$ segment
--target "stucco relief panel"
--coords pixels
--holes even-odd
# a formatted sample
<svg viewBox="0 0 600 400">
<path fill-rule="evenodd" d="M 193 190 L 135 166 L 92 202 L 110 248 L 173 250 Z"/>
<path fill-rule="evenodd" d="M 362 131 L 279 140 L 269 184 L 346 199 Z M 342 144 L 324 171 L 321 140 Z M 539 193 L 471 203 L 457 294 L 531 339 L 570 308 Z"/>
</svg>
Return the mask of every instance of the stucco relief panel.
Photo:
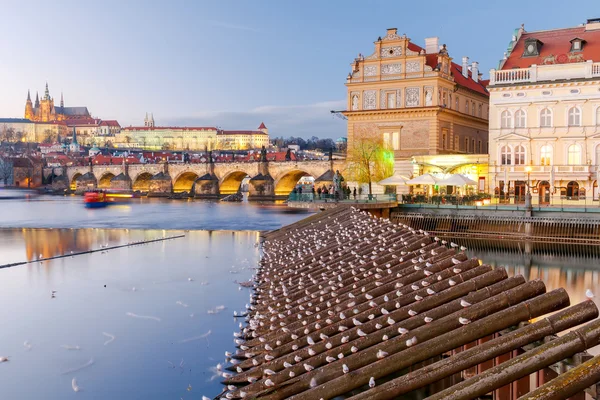
<svg viewBox="0 0 600 400">
<path fill-rule="evenodd" d="M 406 63 L 406 71 L 407 73 L 416 72 L 420 72 L 421 70 L 421 63 L 418 61 L 409 61 L 407 62 Z"/>
<path fill-rule="evenodd" d="M 376 93 L 378 93 L 374 90 L 363 91 L 363 109 L 366 110 L 376 109 Z"/>
<path fill-rule="evenodd" d="M 402 55 L 402 47 L 400 46 L 385 46 L 387 47 L 382 47 L 380 51 L 381 58 L 397 57 Z"/>
<path fill-rule="evenodd" d="M 397 108 L 401 108 L 402 106 L 402 90 L 397 90 L 396 95 L 396 106 Z"/>
<path fill-rule="evenodd" d="M 406 93 L 405 102 L 407 107 L 410 107 L 419 106 L 420 102 L 420 88 L 406 88 Z"/>
<path fill-rule="evenodd" d="M 400 74 L 401 72 L 401 64 L 399 63 L 396 63 L 392 64 L 383 64 L 381 67 L 381 73 L 382 75 L 393 74 Z"/>
<path fill-rule="evenodd" d="M 373 76 L 377 75 L 377 66 L 375 65 L 368 65 L 364 67 L 364 76 Z"/>
</svg>

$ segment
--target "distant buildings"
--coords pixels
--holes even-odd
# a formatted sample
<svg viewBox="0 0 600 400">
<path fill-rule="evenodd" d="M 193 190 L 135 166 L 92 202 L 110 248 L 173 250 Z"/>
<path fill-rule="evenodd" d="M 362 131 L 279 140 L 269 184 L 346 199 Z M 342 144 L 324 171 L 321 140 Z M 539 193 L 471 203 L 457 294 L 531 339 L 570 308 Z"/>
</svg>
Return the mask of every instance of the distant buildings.
<svg viewBox="0 0 600 400">
<path fill-rule="evenodd" d="M 262 122 L 257 130 L 242 130 L 234 131 L 222 130 L 216 127 L 190 127 L 156 126 L 152 114 L 147 114 L 144 120 L 144 126 L 123 128 L 115 137 L 114 146 L 121 148 L 139 148 L 149 150 L 240 150 L 259 148 L 269 145 L 269 136 L 267 127 Z"/>
<path fill-rule="evenodd" d="M 65 107 L 63 97 L 61 93 L 60 106 L 56 107 L 54 104 L 54 98 L 51 97 L 49 91 L 48 85 L 46 82 L 44 97 L 40 101 L 37 92 L 36 97 L 35 104 L 32 103 L 29 90 L 28 93 L 25 108 L 25 113 L 24 118 L 34 122 L 44 122 L 63 121 L 71 119 L 84 118 L 90 118 L 91 115 L 86 107 Z"/>
<path fill-rule="evenodd" d="M 490 171 L 493 186 L 497 194 L 514 196 L 519 201 L 524 201 L 528 184 L 534 198 L 534 202 L 549 203 L 552 195 L 556 195 L 565 200 L 578 200 L 593 197 L 596 201 L 600 196 L 597 183 L 600 176 L 600 18 L 577 27 L 528 32 L 522 27 L 516 30 L 498 70 L 490 70 Z"/>
</svg>

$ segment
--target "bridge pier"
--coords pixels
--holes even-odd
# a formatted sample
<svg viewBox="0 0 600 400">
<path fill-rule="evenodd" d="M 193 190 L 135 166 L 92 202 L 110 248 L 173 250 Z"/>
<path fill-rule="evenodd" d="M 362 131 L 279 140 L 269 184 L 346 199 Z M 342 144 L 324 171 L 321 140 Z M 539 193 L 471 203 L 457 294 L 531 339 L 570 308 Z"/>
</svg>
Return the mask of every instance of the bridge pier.
<svg viewBox="0 0 600 400">
<path fill-rule="evenodd" d="M 168 197 L 172 194 L 173 190 L 173 182 L 168 170 L 168 163 L 165 163 L 162 171 L 153 176 L 150 180 L 149 185 L 148 197 Z"/>
<path fill-rule="evenodd" d="M 217 199 L 220 197 L 219 182 L 218 178 L 213 174 L 207 173 L 195 181 L 194 197 L 201 199 Z"/>
<path fill-rule="evenodd" d="M 269 163 L 261 154 L 261 160 L 258 167 L 258 174 L 249 180 L 249 190 L 248 201 L 273 201 L 276 199 L 275 190 L 275 182 L 269 172 Z"/>
<path fill-rule="evenodd" d="M 97 180 L 95 176 L 92 171 L 90 171 L 80 176 L 76 179 L 76 183 L 75 194 L 83 194 L 85 191 L 97 188 L 98 184 Z"/>
</svg>

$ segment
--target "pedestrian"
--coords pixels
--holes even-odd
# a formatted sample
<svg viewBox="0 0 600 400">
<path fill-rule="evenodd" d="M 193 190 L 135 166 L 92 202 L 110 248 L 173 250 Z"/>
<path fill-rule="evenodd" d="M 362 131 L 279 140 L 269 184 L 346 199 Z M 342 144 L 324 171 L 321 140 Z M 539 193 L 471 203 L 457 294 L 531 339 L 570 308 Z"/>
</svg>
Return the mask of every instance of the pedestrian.
<svg viewBox="0 0 600 400">
<path fill-rule="evenodd" d="M 313 201 L 315 197 L 315 189 L 313 185 L 311 188 L 312 198 Z"/>
<path fill-rule="evenodd" d="M 302 192 L 302 186 L 299 186 L 298 188 L 298 192 L 301 196 Z"/>
<path fill-rule="evenodd" d="M 353 196 L 354 200 L 356 200 L 357 192 L 356 186 L 355 188 L 354 186 L 353 192 Z"/>
<path fill-rule="evenodd" d="M 322 190 L 320 186 L 317 190 L 318 199 L 321 199 L 321 196 Z"/>
</svg>

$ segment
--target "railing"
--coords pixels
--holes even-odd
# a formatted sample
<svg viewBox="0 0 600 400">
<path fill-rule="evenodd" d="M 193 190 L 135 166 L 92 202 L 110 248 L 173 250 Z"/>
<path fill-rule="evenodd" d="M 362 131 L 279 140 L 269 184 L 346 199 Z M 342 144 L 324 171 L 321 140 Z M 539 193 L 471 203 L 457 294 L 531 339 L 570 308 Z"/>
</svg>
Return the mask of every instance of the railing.
<svg viewBox="0 0 600 400">
<path fill-rule="evenodd" d="M 291 193 L 288 198 L 288 202 L 321 202 L 325 203 L 334 202 L 357 203 L 384 203 L 397 202 L 397 196 L 394 194 L 357 195 L 355 196 L 351 194 L 350 196 L 327 194 L 297 193 Z"/>
<path fill-rule="evenodd" d="M 577 60 L 571 63 L 568 59 L 560 63 L 555 63 L 544 65 L 533 65 L 527 68 L 500 70 L 491 69 L 490 74 L 490 85 L 496 85 L 520 83 L 527 82 L 550 81 L 570 79 L 587 79 L 600 76 L 600 62 L 593 63 L 592 61 L 580 62 Z"/>
<path fill-rule="evenodd" d="M 448 195 L 442 196 L 402 195 L 399 199 L 399 203 L 402 208 L 428 208 L 451 209 L 473 209 L 507 211 L 525 211 L 525 194 L 519 195 L 510 194 L 512 195 L 490 195 L 456 196 Z M 555 195 L 541 195 L 538 193 L 532 193 L 532 204 L 531 206 L 533 211 L 555 212 L 587 212 L 600 213 L 600 201 L 591 196 L 579 195 L 576 191 L 569 196 L 557 194 Z"/>
</svg>

